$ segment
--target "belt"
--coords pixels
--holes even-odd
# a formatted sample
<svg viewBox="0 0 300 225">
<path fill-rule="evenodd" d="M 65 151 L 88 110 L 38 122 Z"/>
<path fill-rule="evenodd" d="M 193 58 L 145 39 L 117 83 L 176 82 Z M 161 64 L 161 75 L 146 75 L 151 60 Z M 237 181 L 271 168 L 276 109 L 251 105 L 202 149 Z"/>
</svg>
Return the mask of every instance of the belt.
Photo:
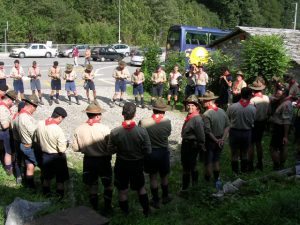
<svg viewBox="0 0 300 225">
<path fill-rule="evenodd" d="M 230 130 L 239 131 L 251 131 L 251 129 L 242 129 L 230 128 Z"/>
<path fill-rule="evenodd" d="M 6 78 L 0 78 L 0 80 L 6 80 Z"/>
<path fill-rule="evenodd" d="M 32 144 L 24 144 L 23 143 L 24 147 L 28 148 L 32 147 Z"/>
<path fill-rule="evenodd" d="M 73 82 L 74 82 L 74 80 L 66 80 L 66 82 L 70 82 L 68 83 Z"/>
</svg>

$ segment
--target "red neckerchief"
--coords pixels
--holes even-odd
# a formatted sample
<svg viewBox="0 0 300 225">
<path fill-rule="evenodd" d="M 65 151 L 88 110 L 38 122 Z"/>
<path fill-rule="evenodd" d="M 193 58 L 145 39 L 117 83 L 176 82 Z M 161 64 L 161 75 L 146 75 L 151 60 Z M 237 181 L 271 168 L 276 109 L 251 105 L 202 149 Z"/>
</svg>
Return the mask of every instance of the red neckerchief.
<svg viewBox="0 0 300 225">
<path fill-rule="evenodd" d="M 9 110 L 10 114 L 12 114 L 11 110 L 10 109 L 6 103 L 2 101 L 0 101 L 0 106 L 3 106 Z"/>
<path fill-rule="evenodd" d="M 50 117 L 51 118 L 49 118 L 45 120 L 45 124 L 46 126 L 54 124 L 58 125 L 58 122 L 54 120 L 54 119 Z"/>
<path fill-rule="evenodd" d="M 254 97 L 258 97 L 263 98 L 263 94 L 260 92 L 258 92 L 254 94 Z"/>
<path fill-rule="evenodd" d="M 241 106 L 242 104 L 242 108 L 243 106 L 244 108 L 248 106 L 250 103 L 250 101 L 248 100 L 241 99 L 239 102 Z"/>
<path fill-rule="evenodd" d="M 192 119 L 194 117 L 200 115 L 198 111 L 197 111 L 195 112 L 194 112 L 190 114 L 187 115 L 184 122 L 182 129 L 182 131 L 185 127 L 188 121 Z"/>
<path fill-rule="evenodd" d="M 13 119 L 13 120 L 17 119 L 15 118 L 20 114 L 18 112 L 14 114 Z"/>
<path fill-rule="evenodd" d="M 30 114 L 26 109 L 22 108 L 24 109 L 21 109 L 20 114 L 24 114 L 23 113 L 27 114 L 31 116 L 31 112 Z"/>
<path fill-rule="evenodd" d="M 137 124 L 133 121 L 130 121 L 129 125 L 126 121 L 123 121 L 122 124 L 123 128 L 129 130 L 127 131 L 131 131 L 136 125 Z"/>
<path fill-rule="evenodd" d="M 209 105 L 208 108 L 209 110 L 212 109 L 215 111 L 218 111 L 218 107 L 217 106 L 213 104 L 214 105 Z"/>
<path fill-rule="evenodd" d="M 17 71 L 18 75 L 20 75 L 20 67 L 16 68 L 18 67 L 15 67 Z"/>
<path fill-rule="evenodd" d="M 99 123 L 99 121 L 96 121 L 94 117 L 93 119 L 89 119 L 85 122 L 89 125 L 92 126 L 96 123 Z"/>
<path fill-rule="evenodd" d="M 32 67 L 34 72 L 35 77 L 37 75 L 36 71 L 36 67 Z"/>
<path fill-rule="evenodd" d="M 152 117 L 153 119 L 156 123 L 157 124 L 161 122 L 161 121 L 164 117 L 164 115 L 162 114 L 153 114 Z"/>
<path fill-rule="evenodd" d="M 234 88 L 232 89 L 236 90 L 241 82 L 242 81 L 238 81 L 238 79 L 235 83 Z"/>
</svg>

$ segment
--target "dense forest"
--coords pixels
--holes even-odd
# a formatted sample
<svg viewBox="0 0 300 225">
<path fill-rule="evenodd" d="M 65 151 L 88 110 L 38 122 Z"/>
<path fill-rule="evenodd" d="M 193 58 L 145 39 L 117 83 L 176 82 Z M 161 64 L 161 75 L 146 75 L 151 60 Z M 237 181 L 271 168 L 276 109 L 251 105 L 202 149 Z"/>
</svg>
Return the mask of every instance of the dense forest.
<svg viewBox="0 0 300 225">
<path fill-rule="evenodd" d="M 140 45 L 147 44 L 154 41 L 161 44 L 165 42 L 167 31 L 169 26 L 175 24 L 181 24 L 222 28 L 231 29 L 238 25 L 245 26 L 255 26 L 285 28 L 293 28 L 295 4 L 298 0 L 120 0 L 121 6 L 121 38 L 122 42 L 134 45 Z M 119 0 L 0 0 L 0 11 L 1 15 L 0 22 L 0 42 L 4 42 L 4 31 L 6 27 L 6 21 L 8 21 L 8 42 L 43 42 L 50 40 L 56 43 L 88 43 L 92 44 L 117 42 L 118 38 L 118 20 Z M 297 28 L 300 28 L 300 21 L 299 22 Z"/>
</svg>

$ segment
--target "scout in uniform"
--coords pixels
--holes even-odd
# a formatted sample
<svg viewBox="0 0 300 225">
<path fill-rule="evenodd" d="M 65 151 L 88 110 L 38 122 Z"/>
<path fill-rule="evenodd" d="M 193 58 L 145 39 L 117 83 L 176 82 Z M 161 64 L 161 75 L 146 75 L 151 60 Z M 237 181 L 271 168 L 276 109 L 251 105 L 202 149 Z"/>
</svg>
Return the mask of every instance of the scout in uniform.
<svg viewBox="0 0 300 225">
<path fill-rule="evenodd" d="M 56 107 L 53 112 L 50 118 L 43 120 L 39 121 L 37 127 L 35 135 L 40 146 L 41 150 L 41 157 L 42 161 L 41 166 L 41 174 L 43 174 L 43 194 L 46 195 L 50 194 L 50 187 L 51 181 L 55 176 L 56 180 L 56 193 L 62 198 L 64 195 L 64 182 L 69 179 L 69 174 L 67 165 L 67 161 L 65 152 L 67 148 L 67 141 L 63 131 L 59 125 L 67 116 L 67 112 L 61 107 Z"/>
<path fill-rule="evenodd" d="M 132 74 L 131 79 L 131 80 L 133 84 L 133 94 L 135 98 L 136 105 L 138 106 L 138 95 L 140 96 L 141 106 L 143 108 L 145 108 L 144 99 L 143 93 L 144 95 L 143 82 L 145 81 L 145 77 L 143 71 L 142 73 L 140 68 L 137 68 L 135 72 Z"/>
<path fill-rule="evenodd" d="M 220 155 L 224 145 L 224 141 L 225 141 L 228 135 L 229 129 L 229 120 L 224 110 L 218 107 L 214 104 L 214 100 L 218 98 L 218 96 L 215 96 L 213 92 L 207 91 L 203 96 L 199 98 L 203 105 L 206 110 L 203 115 L 205 134 L 206 135 L 205 140 L 206 151 L 205 154 L 205 180 L 209 181 L 213 173 L 214 181 L 217 181 L 220 175 Z"/>
<path fill-rule="evenodd" d="M 201 151 L 205 151 L 205 141 L 204 124 L 202 119 L 199 113 L 200 106 L 198 102 L 198 98 L 194 95 L 192 95 L 186 99 L 188 114 L 183 125 L 181 133 L 182 140 L 181 151 L 181 164 L 183 169 L 182 180 L 182 185 L 181 189 L 180 194 L 186 193 L 190 183 L 190 176 L 192 179 L 192 184 L 195 185 L 198 183 L 198 172 L 196 166 L 197 162 L 197 158 L 200 152 Z"/>
<path fill-rule="evenodd" d="M 51 86 L 50 103 L 50 107 L 52 105 L 54 100 L 57 105 L 58 103 L 59 105 L 59 92 L 61 89 L 61 80 L 62 72 L 60 67 L 58 67 L 58 61 L 54 61 L 53 66 L 49 69 L 48 76 L 51 77 Z M 55 100 L 54 99 L 54 94 L 55 92 L 55 98 L 56 96 Z"/>
<path fill-rule="evenodd" d="M 10 130 L 12 127 L 12 113 L 10 109 L 14 104 L 14 102 L 16 99 L 17 95 L 15 91 L 8 91 L 0 102 L 0 140 L 3 144 L 5 153 L 4 158 L 4 163 L 5 169 L 8 175 L 12 175 L 12 148 L 11 143 Z"/>
<path fill-rule="evenodd" d="M 174 96 L 174 104 L 171 109 L 174 109 L 176 106 L 178 99 L 178 94 L 180 82 L 182 78 L 182 75 L 178 72 L 179 68 L 176 64 L 176 66 L 174 66 L 174 70 L 170 73 L 169 82 L 169 90 L 167 100 L 168 98 L 168 105 L 170 105 L 171 97 Z"/>
<path fill-rule="evenodd" d="M 78 48 L 74 45 L 73 47 L 72 54 L 73 58 L 74 66 L 78 66 L 78 62 L 79 52 Z"/>
<path fill-rule="evenodd" d="M 119 192 L 119 204 L 121 209 L 125 214 L 129 214 L 128 195 L 128 188 L 130 184 L 131 189 L 137 191 L 144 215 L 147 216 L 149 212 L 149 202 L 145 186 L 145 180 L 143 171 L 144 165 L 144 159 L 146 155 L 151 153 L 151 145 L 148 133 L 145 128 L 138 127 L 133 120 L 136 113 L 136 107 L 134 103 L 124 103 L 122 114 L 124 118 L 122 125 L 112 130 L 109 139 L 108 148 L 111 153 L 116 153 L 116 161 L 114 170 L 115 180 L 115 185 Z"/>
<path fill-rule="evenodd" d="M 24 97 L 24 86 L 23 81 L 22 79 L 25 74 L 23 69 L 20 65 L 19 59 L 14 61 L 14 66 L 11 71 L 10 73 L 10 77 L 14 79 L 13 84 L 14 90 L 17 94 L 20 93 L 20 98 L 23 99 Z"/>
<path fill-rule="evenodd" d="M 299 96 L 300 92 L 299 84 L 296 80 L 294 76 L 290 74 L 286 78 L 286 80 L 288 83 L 289 96 L 293 97 L 295 99 Z"/>
<path fill-rule="evenodd" d="M 109 213 L 112 209 L 112 195 L 113 191 L 112 180 L 112 169 L 111 162 L 112 154 L 108 151 L 107 146 L 110 132 L 109 128 L 101 123 L 102 113 L 106 111 L 97 104 L 93 102 L 85 109 L 88 119 L 86 122 L 77 127 L 74 134 L 74 139 L 72 147 L 74 151 L 78 151 L 84 154 L 83 163 L 83 182 L 89 186 L 89 198 L 92 206 L 96 211 L 98 208 L 98 179 L 101 178 L 101 181 L 104 187 L 104 192 L 103 196 L 104 200 L 104 212 Z"/>
<path fill-rule="evenodd" d="M 251 143 L 251 134 L 255 119 L 256 113 L 256 109 L 254 105 L 250 104 L 250 100 L 252 96 L 252 90 L 246 87 L 241 89 L 241 98 L 239 102 L 235 103 L 228 107 L 227 114 L 229 118 L 230 124 L 229 140 L 229 144 L 231 149 L 231 161 L 232 171 L 237 174 L 239 173 L 239 156 L 241 159 L 241 172 L 247 172 L 248 162 L 248 153 Z"/>
<path fill-rule="evenodd" d="M 6 83 L 6 75 L 5 72 L 6 74 L 4 67 L 4 62 L 0 61 L 0 85 L 4 85 L 5 87 Z"/>
<path fill-rule="evenodd" d="M 120 99 L 120 106 L 124 106 L 123 105 L 124 96 L 126 92 L 126 87 L 127 79 L 131 78 L 130 77 L 130 74 L 125 62 L 120 60 L 119 65 L 114 71 L 113 74 L 113 78 L 115 78 L 115 93 L 112 100 L 114 104 L 119 97 Z M 111 104 L 111 108 L 112 107 L 115 105 Z"/>
<path fill-rule="evenodd" d="M 195 93 L 193 93 L 197 96 L 203 96 L 205 94 L 206 90 L 206 86 L 208 82 L 208 77 L 207 73 L 203 70 L 203 65 L 200 65 L 196 74 L 195 75 L 196 84 L 195 89 Z"/>
<path fill-rule="evenodd" d="M 145 118 L 140 121 L 140 126 L 146 129 L 150 138 L 151 145 L 152 151 L 145 159 L 145 172 L 149 174 L 150 178 L 150 186 L 152 195 L 152 199 L 151 204 L 154 208 L 159 208 L 160 200 L 158 192 L 158 179 L 157 177 L 159 173 L 161 179 L 162 199 L 162 203 L 164 204 L 168 203 L 172 199 L 169 197 L 168 184 L 168 175 L 170 171 L 170 154 L 169 149 L 168 138 L 171 133 L 171 121 L 165 117 L 165 112 L 169 109 L 162 99 L 158 99 L 153 106 L 153 115 L 149 118 Z"/>
<path fill-rule="evenodd" d="M 219 86 L 220 92 L 219 97 L 216 101 L 216 104 L 220 107 L 224 109 L 227 108 L 229 100 L 230 100 L 231 92 L 232 81 L 232 77 L 230 73 L 228 67 L 227 69 L 226 67 L 222 69 L 223 71 L 222 75 L 219 80 Z"/>
<path fill-rule="evenodd" d="M 268 96 L 265 95 L 261 92 L 265 89 L 265 85 L 258 81 L 254 81 L 249 87 L 253 93 L 253 95 L 250 101 L 250 103 L 254 105 L 256 109 L 256 115 L 253 129 L 252 130 L 252 141 L 251 146 L 249 150 L 248 157 L 249 162 L 248 163 L 248 170 L 253 172 L 254 168 L 253 162 L 254 160 L 254 149 L 256 146 L 257 162 L 256 168 L 263 170 L 263 151 L 262 140 L 267 122 L 268 118 L 269 109 L 269 105 L 270 101 Z"/>
<path fill-rule="evenodd" d="M 37 65 L 36 61 L 33 61 L 32 65 L 33 66 L 29 68 L 28 72 L 28 76 L 30 79 L 30 86 L 32 91 L 32 95 L 36 94 L 35 93 L 35 90 L 37 90 L 39 99 L 41 101 L 39 102 L 41 105 L 45 105 L 44 104 L 42 100 L 41 85 L 40 79 L 41 75 L 40 69 Z"/>
<path fill-rule="evenodd" d="M 232 102 L 235 103 L 239 101 L 241 97 L 241 89 L 245 87 L 247 87 L 247 85 L 245 81 L 244 80 L 244 76 L 242 72 L 243 71 L 238 71 L 236 75 L 237 77 L 236 76 L 236 80 L 237 81 L 233 82 L 232 91 L 233 97 Z"/>
<path fill-rule="evenodd" d="M 278 99 L 279 104 L 275 109 L 270 119 L 271 125 L 272 126 L 270 147 L 274 170 L 278 170 L 284 168 L 284 164 L 287 158 L 287 154 L 288 136 L 290 126 L 292 122 L 293 113 L 293 109 L 291 99 L 289 95 L 289 90 L 283 88 L 278 90 L 276 96 Z"/>
<path fill-rule="evenodd" d="M 90 47 L 87 47 L 85 51 L 85 59 L 84 66 L 86 67 L 87 64 L 90 64 L 91 55 L 91 51 Z"/>
<path fill-rule="evenodd" d="M 34 170 L 37 163 L 33 147 L 33 139 L 34 133 L 36 129 L 37 124 L 36 120 L 32 116 L 38 106 L 39 101 L 36 95 L 31 95 L 31 96 L 24 98 L 25 104 L 24 108 L 21 110 L 17 119 L 17 128 L 20 139 L 21 144 L 20 145 L 20 149 L 23 154 L 25 159 L 26 169 L 26 175 L 25 179 L 26 183 L 29 188 L 35 188 L 34 179 Z"/>
<path fill-rule="evenodd" d="M 5 84 L 0 84 L 0 100 L 4 97 L 6 92 L 7 92 L 8 88 L 9 87 Z"/>
<path fill-rule="evenodd" d="M 95 102 L 96 98 L 96 91 L 94 81 L 95 75 L 93 70 L 93 66 L 91 64 L 87 64 L 83 75 L 84 83 L 84 88 L 86 91 L 86 95 L 88 100 L 88 104 L 90 104 L 91 103 L 89 95 L 89 90 L 93 91 L 93 97 Z"/>
<path fill-rule="evenodd" d="M 69 105 L 71 105 L 71 93 L 69 92 L 73 92 L 77 104 L 80 105 L 79 100 L 76 89 L 75 80 L 77 77 L 76 73 L 71 64 L 68 64 L 65 71 L 64 76 L 65 81 L 66 79 L 65 88 L 66 92 L 67 90 L 68 101 L 69 99 Z"/>
<path fill-rule="evenodd" d="M 152 92 L 151 105 L 153 105 L 155 99 L 160 98 L 161 98 L 163 94 L 164 84 L 167 81 L 165 72 L 164 71 L 162 68 L 162 66 L 159 66 L 155 69 L 157 70 L 152 74 L 151 81 L 153 85 L 152 88 Z"/>
</svg>

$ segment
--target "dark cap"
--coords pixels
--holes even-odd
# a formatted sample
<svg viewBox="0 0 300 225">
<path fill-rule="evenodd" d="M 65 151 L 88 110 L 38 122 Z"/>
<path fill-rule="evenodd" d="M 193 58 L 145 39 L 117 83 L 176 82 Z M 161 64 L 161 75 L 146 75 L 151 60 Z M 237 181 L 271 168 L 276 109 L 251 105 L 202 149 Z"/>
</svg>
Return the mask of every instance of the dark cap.
<svg viewBox="0 0 300 225">
<path fill-rule="evenodd" d="M 15 59 L 14 64 L 17 63 L 19 64 L 20 63 L 19 60 L 16 60 Z"/>
<path fill-rule="evenodd" d="M 58 66 L 58 61 L 54 61 L 53 64 L 54 66 Z"/>
<path fill-rule="evenodd" d="M 4 65 L 4 62 L 2 61 L 0 61 L 0 66 Z"/>
<path fill-rule="evenodd" d="M 51 117 L 55 117 L 53 118 L 60 116 L 64 117 L 63 118 L 67 117 L 67 113 L 65 109 L 61 107 L 56 107 L 53 112 Z"/>
<path fill-rule="evenodd" d="M 35 61 L 33 61 L 32 64 L 35 65 L 38 63 Z"/>
</svg>

